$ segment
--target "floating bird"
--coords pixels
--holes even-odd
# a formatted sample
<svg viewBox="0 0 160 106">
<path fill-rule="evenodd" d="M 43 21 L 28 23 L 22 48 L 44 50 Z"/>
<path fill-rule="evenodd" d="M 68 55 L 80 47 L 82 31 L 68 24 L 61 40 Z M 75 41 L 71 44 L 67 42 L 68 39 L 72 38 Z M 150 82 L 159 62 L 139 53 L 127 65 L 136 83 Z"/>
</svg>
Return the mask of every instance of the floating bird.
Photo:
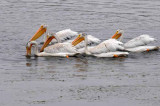
<svg viewBox="0 0 160 106">
<path fill-rule="evenodd" d="M 129 42 L 124 43 L 124 46 L 125 50 L 129 51 L 130 52 L 141 52 L 150 51 L 157 50 L 160 48 L 157 46 L 145 46 L 148 44 L 156 40 L 156 39 L 146 34 L 142 34 L 144 35 L 141 35 L 128 41 Z M 123 35 L 124 31 L 122 30 L 117 30 L 121 32 L 121 38 L 122 36 L 123 38 Z M 122 39 L 122 38 L 119 40 L 121 41 Z"/>
<path fill-rule="evenodd" d="M 130 53 L 126 52 L 117 52 L 118 50 L 122 50 L 120 51 L 124 50 L 124 47 L 122 46 L 123 44 L 122 42 L 115 40 L 119 38 L 117 37 L 122 35 L 118 33 L 120 32 L 116 32 L 114 36 L 111 39 L 103 41 L 103 42 L 94 47 L 89 49 L 87 43 L 88 45 L 88 37 L 87 37 L 88 35 L 84 33 L 79 34 L 77 38 L 72 42 L 72 45 L 76 46 L 78 44 L 83 41 L 85 41 L 85 54 L 94 56 L 99 57 L 115 57 L 122 56 L 126 56 Z"/>
<path fill-rule="evenodd" d="M 87 36 L 87 48 L 90 49 L 94 48 L 96 46 L 101 43 L 101 40 L 91 35 L 87 35 L 86 38 Z M 84 39 L 83 41 L 82 41 L 75 46 L 77 49 L 78 49 L 79 53 L 85 53 L 85 43 L 86 43 Z M 121 30 L 117 30 L 116 32 L 112 37 L 112 39 L 118 39 L 121 35 Z"/>
<path fill-rule="evenodd" d="M 31 56 L 31 48 L 35 49 L 34 50 L 34 55 L 37 56 L 55 56 L 64 57 L 73 56 L 77 54 L 78 54 L 78 53 L 75 47 L 74 47 L 69 43 L 57 43 L 53 45 L 46 47 L 43 52 L 38 52 L 38 45 L 36 41 L 29 41 L 26 46 L 26 56 Z"/>
<path fill-rule="evenodd" d="M 54 33 L 52 33 L 46 40 L 43 45 L 39 53 L 38 50 L 38 45 L 36 41 L 29 41 L 26 46 L 26 51 L 27 51 L 26 55 L 29 56 L 31 56 L 31 49 L 33 46 L 34 52 L 34 54 L 37 56 L 57 56 L 64 57 L 73 56 L 77 54 L 79 54 L 77 50 L 72 44 L 73 43 L 66 43 L 68 42 L 64 43 L 57 43 L 53 45 L 51 45 L 47 47 L 47 46 L 51 41 L 53 39 L 57 39 Z"/>
</svg>

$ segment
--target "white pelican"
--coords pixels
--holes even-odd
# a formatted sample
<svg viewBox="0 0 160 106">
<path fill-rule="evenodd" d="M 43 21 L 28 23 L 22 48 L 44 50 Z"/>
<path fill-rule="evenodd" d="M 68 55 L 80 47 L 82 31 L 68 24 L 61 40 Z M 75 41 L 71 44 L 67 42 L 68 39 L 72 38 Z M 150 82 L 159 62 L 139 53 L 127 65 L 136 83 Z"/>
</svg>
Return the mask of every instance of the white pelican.
<svg viewBox="0 0 160 106">
<path fill-rule="evenodd" d="M 93 48 L 102 42 L 101 41 L 101 40 L 91 35 L 87 35 L 86 37 L 87 37 L 87 48 L 89 49 Z M 82 41 L 75 46 L 76 48 L 77 50 L 78 48 L 79 53 L 85 53 L 85 44 L 86 42 L 84 41 Z M 112 37 L 112 39 L 118 39 L 121 35 L 121 30 L 117 31 L 116 32 Z"/>
<path fill-rule="evenodd" d="M 148 51 L 157 50 L 160 48 L 157 46 L 145 46 L 148 44 L 156 40 L 155 39 L 155 38 L 152 37 L 146 34 L 142 34 L 144 35 L 141 35 L 128 41 L 129 42 L 124 43 L 124 46 L 125 50 L 132 52 L 143 52 Z M 121 37 L 122 37 L 124 32 L 123 30 L 116 30 L 120 32 L 122 36 Z M 122 39 L 122 38 L 119 40 L 121 41 Z"/>
<path fill-rule="evenodd" d="M 31 56 L 31 50 L 32 46 L 34 50 L 34 55 L 39 56 L 55 56 L 64 57 L 73 56 L 79 53 L 77 51 L 70 43 L 57 43 L 57 44 L 46 47 L 43 52 L 38 52 L 38 45 L 36 41 L 29 41 L 26 46 L 26 56 Z"/>
<path fill-rule="evenodd" d="M 103 42 L 96 46 L 92 48 L 88 49 L 87 45 L 88 43 L 88 37 L 86 36 L 89 36 L 84 33 L 81 34 L 79 34 L 77 38 L 72 42 L 72 45 L 76 46 L 79 43 L 84 40 L 85 42 L 85 53 L 88 55 L 90 55 L 98 57 L 113 57 L 126 56 L 130 53 L 126 52 L 119 52 L 116 50 L 124 50 L 124 47 L 122 46 L 123 42 L 122 44 L 121 42 L 114 39 L 111 39 L 103 41 Z M 112 37 L 114 38 L 118 38 L 119 35 L 120 37 L 120 35 L 117 31 L 116 34 Z"/>
<path fill-rule="evenodd" d="M 71 56 L 76 56 L 74 55 L 79 54 L 76 48 L 74 47 L 73 46 L 74 44 L 75 46 L 74 42 L 73 45 L 71 44 L 73 43 L 56 43 L 56 44 L 46 47 L 51 41 L 52 39 L 56 39 L 56 36 L 53 35 L 56 35 L 52 33 L 52 35 L 47 38 L 40 51 L 40 54 L 38 51 L 38 45 L 36 41 L 29 41 L 26 46 L 26 52 L 27 50 L 26 55 L 27 56 L 31 56 L 31 48 L 34 47 L 34 54 L 37 56 L 58 56 L 62 57 Z"/>
</svg>

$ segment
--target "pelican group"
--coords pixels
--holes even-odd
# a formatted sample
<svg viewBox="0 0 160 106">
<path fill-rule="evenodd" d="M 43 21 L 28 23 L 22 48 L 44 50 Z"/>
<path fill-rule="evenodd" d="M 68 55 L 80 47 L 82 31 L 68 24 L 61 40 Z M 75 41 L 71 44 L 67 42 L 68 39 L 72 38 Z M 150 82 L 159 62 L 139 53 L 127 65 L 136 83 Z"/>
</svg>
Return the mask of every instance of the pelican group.
<svg viewBox="0 0 160 106">
<path fill-rule="evenodd" d="M 154 50 L 158 50 L 160 48 L 157 46 L 145 46 L 151 42 L 155 41 L 156 40 L 152 37 L 148 35 L 141 35 L 137 37 L 132 39 L 125 43 L 122 43 L 122 40 L 124 31 L 122 30 L 117 30 L 115 34 L 109 39 L 102 41 L 94 36 L 83 33 L 79 33 L 70 29 L 66 29 L 58 32 L 56 33 L 46 33 L 47 31 L 47 26 L 45 25 L 41 25 L 41 26 L 29 41 L 26 46 L 26 56 L 31 56 L 32 47 L 34 50 L 34 55 L 39 56 L 58 56 L 63 57 L 74 56 L 78 54 L 84 54 L 97 57 L 124 57 L 128 56 L 130 52 L 141 52 Z M 35 40 L 44 34 L 45 34 L 45 40 L 42 47 L 41 46 L 40 52 L 38 48 L 38 44 Z"/>
</svg>

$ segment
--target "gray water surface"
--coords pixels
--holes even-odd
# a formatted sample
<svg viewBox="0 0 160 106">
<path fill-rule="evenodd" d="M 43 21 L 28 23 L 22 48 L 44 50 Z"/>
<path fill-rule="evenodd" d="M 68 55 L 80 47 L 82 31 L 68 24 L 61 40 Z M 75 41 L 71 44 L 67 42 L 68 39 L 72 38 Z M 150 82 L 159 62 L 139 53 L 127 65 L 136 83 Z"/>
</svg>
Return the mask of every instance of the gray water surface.
<svg viewBox="0 0 160 106">
<path fill-rule="evenodd" d="M 48 32 L 56 32 L 65 29 L 70 28 L 75 31 L 88 33 L 101 39 L 109 39 L 115 32 L 119 28 L 125 30 L 123 42 L 142 34 L 148 34 L 158 39 L 157 42 L 151 44 L 160 46 L 159 38 L 160 30 L 160 1 L 158 0 L 104 0 L 1 0 L 0 3 L 0 106 L 54 106 L 52 105 L 65 106 L 95 106 L 93 105 L 104 106 L 156 106 L 160 106 L 160 67 L 159 63 L 160 55 L 159 51 L 144 53 L 132 53 L 126 58 L 115 58 L 111 59 L 105 58 L 83 57 L 72 58 L 46 57 L 39 57 L 25 58 L 25 46 L 28 41 L 40 26 L 42 24 L 48 24 Z M 41 37 L 38 42 L 42 41 L 44 37 Z"/>
</svg>

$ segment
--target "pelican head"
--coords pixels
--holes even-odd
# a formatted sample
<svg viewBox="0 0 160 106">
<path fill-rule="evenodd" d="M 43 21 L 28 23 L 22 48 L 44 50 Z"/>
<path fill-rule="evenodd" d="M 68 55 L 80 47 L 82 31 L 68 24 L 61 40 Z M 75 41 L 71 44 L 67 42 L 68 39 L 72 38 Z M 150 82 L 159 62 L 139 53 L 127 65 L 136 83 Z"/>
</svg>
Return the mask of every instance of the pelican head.
<svg viewBox="0 0 160 106">
<path fill-rule="evenodd" d="M 122 36 L 122 33 L 123 35 L 124 31 L 120 29 L 118 29 L 114 35 L 113 34 L 112 39 L 117 39 Z"/>
<path fill-rule="evenodd" d="M 38 45 L 36 41 L 29 41 L 26 45 L 26 56 L 31 56 L 31 50 L 32 46 L 33 46 L 37 47 Z M 38 52 L 38 47 L 37 50 Z"/>
<path fill-rule="evenodd" d="M 39 29 L 37 31 L 29 41 L 33 41 L 37 39 L 46 32 L 47 28 L 47 25 L 43 24 L 45 25 L 41 25 Z"/>
<path fill-rule="evenodd" d="M 56 39 L 55 35 L 57 34 L 54 33 L 48 33 L 47 36 L 47 38 L 40 50 L 40 52 L 43 52 L 45 47 L 47 47 L 47 45 L 53 40 L 51 39 Z"/>
<path fill-rule="evenodd" d="M 85 39 L 87 35 L 86 33 L 80 33 L 77 37 L 72 43 L 73 46 L 75 46 L 84 40 L 85 40 Z"/>
</svg>

